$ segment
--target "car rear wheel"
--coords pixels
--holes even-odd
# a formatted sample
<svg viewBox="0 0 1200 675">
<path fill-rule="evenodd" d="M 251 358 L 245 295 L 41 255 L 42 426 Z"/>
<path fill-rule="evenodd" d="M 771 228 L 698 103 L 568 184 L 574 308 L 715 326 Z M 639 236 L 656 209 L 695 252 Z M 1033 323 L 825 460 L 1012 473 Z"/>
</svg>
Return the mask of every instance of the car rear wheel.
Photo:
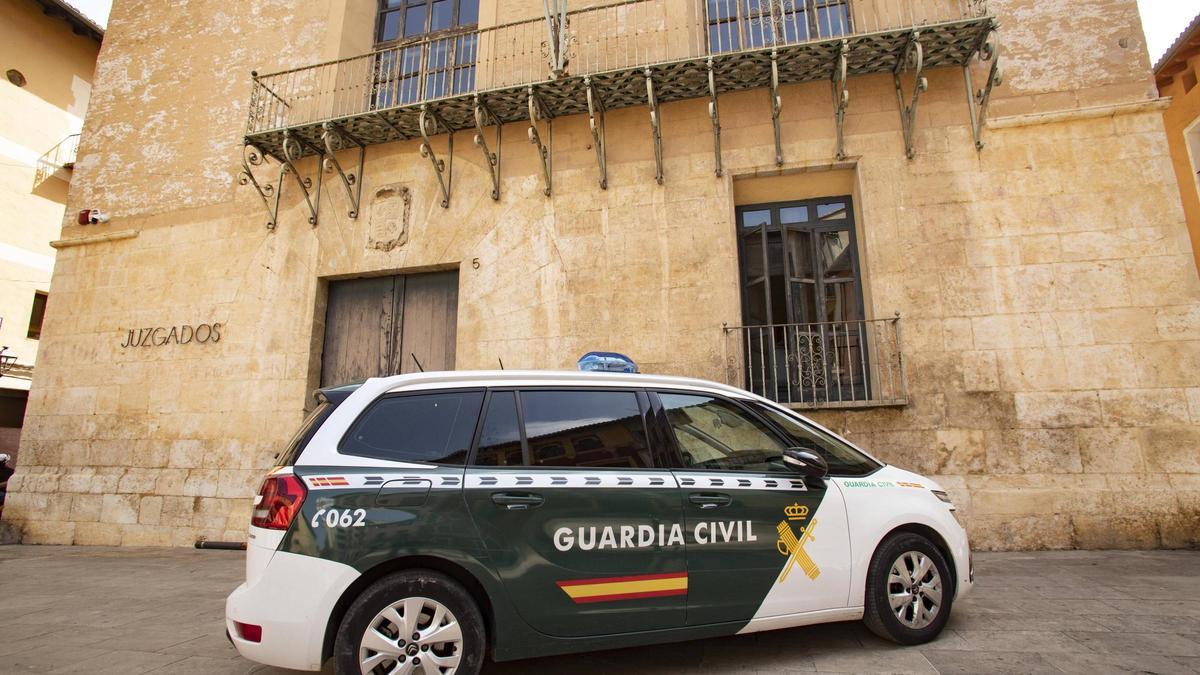
<svg viewBox="0 0 1200 675">
<path fill-rule="evenodd" d="M 877 549 L 868 571 L 863 622 L 877 635 L 901 644 L 921 644 L 934 639 L 942 630 L 948 620 L 954 593 L 951 575 L 945 558 L 928 538 L 910 532 L 901 532 L 889 536 Z"/>
<path fill-rule="evenodd" d="M 483 659 L 486 639 L 482 616 L 468 592 L 455 581 L 438 573 L 426 571 L 411 571 L 388 575 L 366 589 L 349 608 L 338 630 L 335 645 L 336 672 L 340 675 L 472 675 L 479 672 Z"/>
</svg>

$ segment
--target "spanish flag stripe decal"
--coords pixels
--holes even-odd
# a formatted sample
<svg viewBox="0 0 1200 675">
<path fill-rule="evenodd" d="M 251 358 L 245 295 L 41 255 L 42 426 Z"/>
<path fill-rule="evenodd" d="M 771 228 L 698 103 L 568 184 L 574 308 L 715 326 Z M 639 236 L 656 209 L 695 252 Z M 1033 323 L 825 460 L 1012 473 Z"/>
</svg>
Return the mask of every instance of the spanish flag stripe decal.
<svg viewBox="0 0 1200 675">
<path fill-rule="evenodd" d="M 687 573 L 676 573 L 561 581 L 556 583 L 575 603 L 586 603 L 681 595 L 687 594 Z"/>
</svg>

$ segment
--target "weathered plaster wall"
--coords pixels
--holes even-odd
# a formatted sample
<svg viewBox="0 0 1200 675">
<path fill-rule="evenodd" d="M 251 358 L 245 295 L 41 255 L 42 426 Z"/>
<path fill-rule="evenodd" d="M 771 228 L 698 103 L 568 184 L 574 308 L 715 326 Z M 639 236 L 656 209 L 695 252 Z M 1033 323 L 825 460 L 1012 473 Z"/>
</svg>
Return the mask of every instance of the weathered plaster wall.
<svg viewBox="0 0 1200 675">
<path fill-rule="evenodd" d="M 735 177 L 776 172 L 767 93 L 755 90 L 721 97 L 725 177 L 715 178 L 706 101 L 662 106 L 666 184 L 656 186 L 647 115 L 642 107 L 609 112 L 609 190 L 600 190 L 584 117 L 554 122 L 554 197 L 542 197 L 539 170 L 521 124 L 505 129 L 502 197 L 494 203 L 480 153 L 459 137 L 451 206 L 443 210 L 433 172 L 413 142 L 369 147 L 363 213 L 376 187 L 400 182 L 414 191 L 407 243 L 388 252 L 370 248 L 368 219 L 349 220 L 341 185 L 326 179 L 319 227 L 310 227 L 297 187 L 285 185 L 279 228 L 268 233 L 258 196 L 231 183 L 241 155 L 225 109 L 189 111 L 201 97 L 158 82 L 170 68 L 146 63 L 145 102 L 101 85 L 104 112 L 91 121 L 117 134 L 84 149 L 94 158 L 76 200 L 107 195 L 116 216 L 107 230 L 138 229 L 137 238 L 63 249 L 55 275 L 56 301 L 47 320 L 46 353 L 33 391 L 20 471 L 4 516 L 21 524 L 28 542 L 187 545 L 198 536 L 240 540 L 248 520 L 249 496 L 300 416 L 319 369 L 324 280 L 334 277 L 455 267 L 460 271 L 457 367 L 565 368 L 587 348 L 630 352 L 647 371 L 723 379 L 721 323 L 739 323 L 733 188 Z M 890 76 L 854 77 L 846 140 L 858 182 L 860 233 L 873 315 L 903 314 L 911 404 L 900 409 L 819 413 L 815 416 L 889 461 L 938 476 L 956 496 L 979 548 L 1195 545 L 1200 509 L 1200 296 L 1158 113 L 1144 111 L 1037 124 L 1014 121 L 988 132 L 986 151 L 974 152 L 958 71 L 932 71 L 917 123 L 918 159 L 906 161 Z M 831 166 L 834 130 L 825 83 L 783 89 L 785 171 Z M 212 171 L 183 177 L 187 189 L 161 191 L 157 173 L 192 165 L 198 157 L 181 153 L 182 136 L 153 157 L 125 154 L 148 118 L 167 108 L 197 116 L 189 127 Z M 127 329 L 215 321 L 224 324 L 220 343 L 122 349 Z M 132 64 L 147 56 L 132 37 L 153 20 L 126 10 L 113 19 L 112 60 Z M 245 91 L 246 72 L 266 55 L 250 47 L 220 64 L 212 91 Z M 271 13 L 270 30 L 285 23 L 320 42 L 320 10 L 309 23 Z M 113 152 L 134 163 L 117 175 Z M 244 16 L 228 19 L 254 40 Z M 69 227 L 66 238 L 105 230 Z M 290 58 L 320 45 L 300 43 Z"/>
</svg>

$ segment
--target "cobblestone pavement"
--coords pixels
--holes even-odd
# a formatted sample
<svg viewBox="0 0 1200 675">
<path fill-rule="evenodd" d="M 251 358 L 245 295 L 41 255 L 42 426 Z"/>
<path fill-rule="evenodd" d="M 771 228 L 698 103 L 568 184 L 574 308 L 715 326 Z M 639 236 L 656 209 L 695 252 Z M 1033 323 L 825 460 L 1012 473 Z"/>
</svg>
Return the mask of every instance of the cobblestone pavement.
<svg viewBox="0 0 1200 675">
<path fill-rule="evenodd" d="M 955 606 L 950 626 L 936 642 L 903 649 L 874 637 L 855 622 L 744 636 L 490 665 L 484 671 L 491 675 L 523 672 L 574 673 L 803 672 L 1008 673 L 1045 672 L 1125 672 L 1200 673 L 1200 552 L 1049 552 L 976 555 L 978 583 L 973 593 Z M 241 660 L 223 635 L 223 598 L 242 580 L 244 555 L 238 552 L 154 549 L 4 546 L 0 548 L 0 673 L 41 672 L 216 674 L 285 672 Z"/>
</svg>

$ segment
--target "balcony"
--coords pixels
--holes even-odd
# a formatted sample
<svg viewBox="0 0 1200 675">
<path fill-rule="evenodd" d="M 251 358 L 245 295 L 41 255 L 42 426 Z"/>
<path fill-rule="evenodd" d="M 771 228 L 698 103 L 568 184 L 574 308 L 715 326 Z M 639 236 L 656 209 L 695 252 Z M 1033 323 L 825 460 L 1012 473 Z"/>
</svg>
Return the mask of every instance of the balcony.
<svg viewBox="0 0 1200 675">
<path fill-rule="evenodd" d="M 61 141 L 39 158 L 35 169 L 34 189 L 50 178 L 56 176 L 66 179 L 65 175 L 58 172 L 72 169 L 76 160 L 80 134 L 71 134 Z"/>
<path fill-rule="evenodd" d="M 820 323 L 725 327 L 724 345 L 728 383 L 791 407 L 804 409 L 900 406 L 908 403 L 899 316 L 890 319 L 826 322 Z"/>
<path fill-rule="evenodd" d="M 604 110 L 647 105 L 658 165 L 657 180 L 662 183 L 660 103 L 707 97 L 712 120 L 716 173 L 721 174 L 718 95 L 751 88 L 770 88 L 772 105 L 764 107 L 775 127 L 775 161 L 784 163 L 779 131 L 780 85 L 821 80 L 834 83 L 830 112 L 839 134 L 831 155 L 845 157 L 841 123 L 850 100 L 845 85 L 848 76 L 872 73 L 893 73 L 908 155 L 915 156 L 912 131 L 926 68 L 963 67 L 977 144 L 991 86 L 1000 79 L 991 37 L 998 24 L 988 13 L 985 0 L 631 0 L 555 14 L 548 8 L 564 1 L 546 0 L 545 18 L 432 36 L 368 54 L 270 74 L 254 75 L 246 139 L 247 149 L 243 183 L 253 182 L 273 219 L 271 181 L 260 181 L 251 170 L 269 156 L 281 165 L 279 187 L 284 173 L 294 172 L 293 161 L 308 155 L 330 156 L 357 211 L 358 194 L 352 174 L 335 162 L 338 149 L 358 150 L 359 168 L 366 145 L 419 138 L 442 184 L 443 206 L 448 206 L 452 158 L 438 159 L 429 141 L 432 136 L 470 129 L 493 174 L 493 198 L 498 198 L 500 161 L 484 133 L 509 123 L 528 122 L 528 135 L 542 161 L 546 195 L 553 189 L 546 128 L 556 116 L 589 115 L 601 186 L 605 188 Z M 970 80 L 972 60 L 991 60 L 986 87 L 976 91 Z M 313 225 L 319 209 L 309 200 Z M 310 185 L 295 177 L 308 198 Z"/>
</svg>

